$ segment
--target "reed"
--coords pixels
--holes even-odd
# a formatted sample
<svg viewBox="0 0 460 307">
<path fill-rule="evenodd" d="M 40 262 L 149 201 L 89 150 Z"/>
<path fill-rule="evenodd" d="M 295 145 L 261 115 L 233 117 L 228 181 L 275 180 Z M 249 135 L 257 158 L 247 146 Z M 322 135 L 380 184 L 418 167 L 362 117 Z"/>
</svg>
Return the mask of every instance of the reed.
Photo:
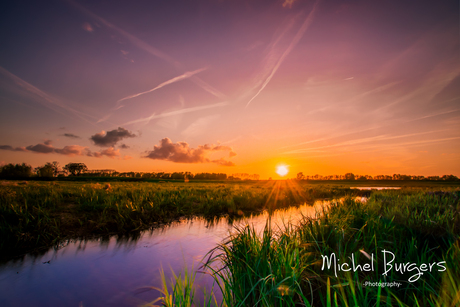
<svg viewBox="0 0 460 307">
<path fill-rule="evenodd" d="M 318 219 L 305 218 L 299 226 L 287 225 L 275 232 L 269 222 L 262 234 L 258 234 L 249 226 L 238 230 L 233 236 L 210 252 L 205 266 L 212 271 L 222 289 L 226 303 L 232 306 L 293 306 L 297 305 L 328 306 L 455 306 L 459 304 L 460 262 L 459 235 L 459 193 L 455 192 L 439 195 L 422 192 L 386 192 L 374 193 L 365 205 L 348 197 L 342 202 L 334 202 L 322 211 Z M 406 271 L 402 274 L 393 269 L 384 274 L 383 250 L 390 251 L 394 254 L 395 262 L 411 263 L 418 267 L 424 264 L 445 262 L 446 271 L 433 270 L 426 272 L 416 281 L 408 281 L 415 271 Z M 372 271 L 338 271 L 336 277 L 333 269 L 323 269 L 323 255 L 336 254 L 339 263 L 350 262 L 351 256 L 360 264 L 368 263 L 373 257 L 376 268 Z M 365 287 L 366 282 L 399 282 L 400 287 Z"/>
<path fill-rule="evenodd" d="M 273 182 L 259 183 L 255 182 L 237 183 L 187 183 L 171 182 L 159 183 L 137 182 L 133 183 L 119 182 L 104 183 L 70 182 L 30 182 L 21 185 L 11 181 L 0 184 L 0 250 L 2 254 L 28 251 L 34 248 L 51 246 L 70 238 L 86 238 L 96 236 L 119 235 L 130 234 L 153 227 L 161 223 L 167 223 L 182 217 L 202 216 L 209 219 L 224 215 L 235 218 L 263 211 L 297 205 L 319 198 L 355 195 L 358 191 L 347 188 L 324 186 L 309 187 L 300 185 L 293 189 L 287 183 Z"/>
</svg>

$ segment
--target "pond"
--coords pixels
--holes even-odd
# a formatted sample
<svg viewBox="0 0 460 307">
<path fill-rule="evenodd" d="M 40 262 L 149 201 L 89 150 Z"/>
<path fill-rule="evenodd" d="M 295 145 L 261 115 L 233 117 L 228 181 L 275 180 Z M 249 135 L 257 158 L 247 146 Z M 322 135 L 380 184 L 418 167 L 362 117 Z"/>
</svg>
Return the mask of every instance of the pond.
<svg viewBox="0 0 460 307">
<path fill-rule="evenodd" d="M 200 262 L 207 253 L 226 238 L 234 228 L 249 224 L 254 226 L 256 230 L 262 231 L 268 219 L 268 212 L 230 223 L 225 217 L 211 222 L 202 218 L 184 219 L 150 231 L 144 232 L 137 238 L 118 239 L 114 237 L 106 240 L 76 241 L 65 242 L 58 250 L 52 249 L 40 256 L 25 255 L 23 258 L 9 261 L 0 265 L 0 306 L 139 306 L 152 301 L 162 295 L 158 290 L 138 291 L 143 287 L 161 287 L 160 269 L 163 268 L 168 281 L 172 275 L 171 269 L 179 273 L 186 267 L 196 270 L 201 266 Z M 272 225 L 282 227 L 283 223 L 295 223 L 304 216 L 315 217 L 316 210 L 327 204 L 327 201 L 318 201 L 312 206 L 305 205 L 275 211 L 272 216 Z M 196 274 L 197 296 L 205 286 L 208 293 L 212 289 L 213 278 L 206 274 Z"/>
</svg>

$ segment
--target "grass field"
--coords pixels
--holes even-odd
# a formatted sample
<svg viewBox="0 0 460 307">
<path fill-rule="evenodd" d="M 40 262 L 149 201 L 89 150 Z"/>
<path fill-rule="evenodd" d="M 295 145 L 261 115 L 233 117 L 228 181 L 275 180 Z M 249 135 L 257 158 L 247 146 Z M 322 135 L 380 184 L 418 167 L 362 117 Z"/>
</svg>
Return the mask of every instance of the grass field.
<svg viewBox="0 0 460 307">
<path fill-rule="evenodd" d="M 226 215 L 232 218 L 238 218 L 250 213 L 268 210 L 311 202 L 319 198 L 331 198 L 368 193 L 339 186 L 300 184 L 293 182 L 266 181 L 262 182 L 182 182 L 92 182 L 82 181 L 72 182 L 50 181 L 3 181 L 0 187 L 0 255 L 16 254 L 42 247 L 49 247 L 64 239 L 100 236 L 132 234 L 181 217 L 202 216 L 211 219 L 217 216 Z"/>
<path fill-rule="evenodd" d="M 0 254 L 4 257 L 58 244 L 62 239 L 132 234 L 181 217 L 202 216 L 210 219 L 223 215 L 236 218 L 257 212 L 313 202 L 317 199 L 345 199 L 341 202 L 332 202 L 317 219 L 306 218 L 298 225 L 285 225 L 285 229 L 273 229 L 269 223 L 261 235 L 249 226 L 241 229 L 209 253 L 204 269 L 212 273 L 223 294 L 223 301 L 218 303 L 210 292 L 206 305 L 234 306 L 460 306 L 460 193 L 458 184 L 443 182 L 302 182 L 293 181 L 199 182 L 40 182 L 4 181 L 0 186 Z M 167 306 L 194 306 L 193 273 L 178 276 L 171 286 L 165 279 L 163 287 L 163 303 Z M 402 190 L 362 191 L 349 188 L 359 186 L 402 186 Z M 400 284 L 393 287 L 366 286 L 366 282 Z M 367 203 L 356 202 L 354 196 L 369 196 Z M 384 257 L 394 257 L 391 268 Z M 325 257 L 329 257 L 331 265 L 325 268 Z M 345 270 L 359 263 L 362 268 Z M 372 265 L 372 270 L 363 268 L 365 264 Z"/>
</svg>

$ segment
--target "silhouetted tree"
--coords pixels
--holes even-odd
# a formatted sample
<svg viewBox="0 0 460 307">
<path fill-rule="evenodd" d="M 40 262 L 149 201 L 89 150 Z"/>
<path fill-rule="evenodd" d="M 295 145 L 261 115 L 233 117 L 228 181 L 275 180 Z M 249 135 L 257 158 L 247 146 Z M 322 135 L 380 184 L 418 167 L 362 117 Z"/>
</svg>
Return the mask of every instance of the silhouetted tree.
<svg viewBox="0 0 460 307">
<path fill-rule="evenodd" d="M 303 172 L 299 172 L 296 177 L 297 180 L 301 180 L 305 179 L 305 174 L 304 176 Z"/>
<path fill-rule="evenodd" d="M 347 173 L 344 175 L 344 179 L 347 180 L 355 180 L 355 177 L 353 173 Z"/>
<path fill-rule="evenodd" d="M 0 173 L 0 177 L 3 178 L 9 179 L 20 178 L 24 178 L 32 176 L 32 167 L 29 165 L 25 163 L 19 164 L 15 164 L 15 165 L 10 163 L 1 167 Z"/>
<path fill-rule="evenodd" d="M 71 176 L 77 176 L 88 170 L 87 166 L 83 163 L 70 163 L 66 165 L 65 165 L 63 169 L 71 174 Z"/>
<path fill-rule="evenodd" d="M 43 166 L 36 167 L 34 170 L 36 174 L 40 177 L 49 177 L 49 178 L 53 177 L 55 173 L 53 164 L 48 162 Z"/>
</svg>

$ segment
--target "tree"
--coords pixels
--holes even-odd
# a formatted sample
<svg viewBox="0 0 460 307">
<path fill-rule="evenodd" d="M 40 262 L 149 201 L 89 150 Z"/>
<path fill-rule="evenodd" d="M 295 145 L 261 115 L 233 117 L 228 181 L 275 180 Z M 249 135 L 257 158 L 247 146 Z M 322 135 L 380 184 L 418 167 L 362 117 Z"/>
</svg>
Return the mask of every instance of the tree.
<svg viewBox="0 0 460 307">
<path fill-rule="evenodd" d="M 301 180 L 305 179 L 305 174 L 304 176 L 303 172 L 299 172 L 296 177 L 297 180 Z"/>
<path fill-rule="evenodd" d="M 48 162 L 43 166 L 36 167 L 34 170 L 36 174 L 40 177 L 57 177 L 57 176 L 59 173 L 59 162 L 55 161 L 51 162 L 53 163 Z"/>
<path fill-rule="evenodd" d="M 30 177 L 32 174 L 32 167 L 29 165 L 25 163 L 19 164 L 15 164 L 15 165 L 10 163 L 1 167 L 0 173 L 0 177 L 3 178 L 23 178 Z"/>
<path fill-rule="evenodd" d="M 83 163 L 70 163 L 66 165 L 65 165 L 63 169 L 71 174 L 71 176 L 77 176 L 84 172 L 88 170 L 87 166 Z"/>
<path fill-rule="evenodd" d="M 60 169 L 59 164 L 59 162 L 55 161 L 51 162 L 53 163 L 46 163 L 51 165 L 53 169 L 53 176 L 56 177 L 58 176 L 60 170 L 58 169 Z"/>
<path fill-rule="evenodd" d="M 54 173 L 54 169 L 52 164 L 51 163 L 47 163 L 43 166 L 40 166 L 35 168 L 34 170 L 39 177 L 53 177 Z"/>
<path fill-rule="evenodd" d="M 347 180 L 355 180 L 355 177 L 353 173 L 347 173 L 344 175 L 344 179 Z"/>
</svg>

